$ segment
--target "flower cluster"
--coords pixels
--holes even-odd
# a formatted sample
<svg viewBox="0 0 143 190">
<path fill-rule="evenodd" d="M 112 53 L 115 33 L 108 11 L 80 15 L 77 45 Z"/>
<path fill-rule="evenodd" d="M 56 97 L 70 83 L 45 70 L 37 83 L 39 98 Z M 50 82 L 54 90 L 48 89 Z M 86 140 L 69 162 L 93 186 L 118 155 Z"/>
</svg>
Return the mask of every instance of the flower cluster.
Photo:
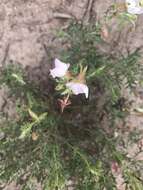
<svg viewBox="0 0 143 190">
<path fill-rule="evenodd" d="M 126 0 L 126 4 L 128 13 L 133 14 L 142 14 L 143 12 L 143 0 Z"/>
<path fill-rule="evenodd" d="M 65 91 L 67 95 L 67 97 L 63 99 L 65 100 L 60 100 L 60 104 L 61 102 L 65 103 L 61 106 L 63 112 L 63 107 L 65 107 L 67 105 L 69 105 L 68 100 L 70 94 L 78 95 L 79 94 L 85 94 L 85 97 L 88 98 L 89 93 L 89 89 L 87 85 L 86 86 L 85 74 L 86 76 L 87 67 L 83 68 L 84 67 L 80 66 L 80 71 L 78 75 L 76 76 L 73 75 L 69 70 L 70 64 L 65 64 L 67 63 L 62 62 L 58 59 L 55 59 L 55 66 L 54 68 L 50 70 L 50 75 L 54 78 L 56 78 L 61 79 L 63 82 L 63 79 L 67 79 L 65 80 L 64 81 L 64 85 L 66 89 Z M 59 81 L 60 84 L 60 80 Z M 61 89 L 60 87 L 59 89 Z"/>
</svg>

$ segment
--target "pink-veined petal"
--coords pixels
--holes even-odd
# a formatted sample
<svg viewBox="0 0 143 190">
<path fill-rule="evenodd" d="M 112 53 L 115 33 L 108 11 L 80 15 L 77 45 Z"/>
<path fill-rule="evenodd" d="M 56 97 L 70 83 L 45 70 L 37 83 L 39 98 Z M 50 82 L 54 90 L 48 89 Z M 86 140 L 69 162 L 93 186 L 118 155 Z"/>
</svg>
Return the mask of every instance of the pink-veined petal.
<svg viewBox="0 0 143 190">
<path fill-rule="evenodd" d="M 86 97 L 87 98 L 88 98 L 89 90 L 87 86 L 87 85 L 80 83 L 72 82 L 70 82 L 66 84 L 67 87 L 72 90 L 73 94 L 78 95 L 79 94 L 83 94 L 84 93 Z"/>
<path fill-rule="evenodd" d="M 53 78 L 58 77 L 64 77 L 64 76 L 67 72 L 70 65 L 71 64 L 68 64 L 64 63 L 57 59 L 55 59 L 55 68 L 50 70 L 50 74 L 51 74 Z"/>
<path fill-rule="evenodd" d="M 65 64 L 67 63 L 62 62 L 58 59 L 56 57 L 55 62 L 55 68 L 59 68 L 64 69 L 64 70 L 69 68 L 70 64 Z"/>
<path fill-rule="evenodd" d="M 59 77 L 63 77 L 65 74 L 66 73 L 65 70 L 60 69 L 56 68 L 55 69 L 51 69 L 50 71 L 50 75 L 51 74 L 53 78 Z"/>
<path fill-rule="evenodd" d="M 128 13 L 133 14 L 142 14 L 143 12 L 143 8 L 137 7 L 132 7 L 128 8 Z"/>
<path fill-rule="evenodd" d="M 128 13 L 133 14 L 142 14 L 143 12 L 143 7 L 141 6 L 140 5 L 140 0 L 126 0 L 127 8 Z"/>
</svg>

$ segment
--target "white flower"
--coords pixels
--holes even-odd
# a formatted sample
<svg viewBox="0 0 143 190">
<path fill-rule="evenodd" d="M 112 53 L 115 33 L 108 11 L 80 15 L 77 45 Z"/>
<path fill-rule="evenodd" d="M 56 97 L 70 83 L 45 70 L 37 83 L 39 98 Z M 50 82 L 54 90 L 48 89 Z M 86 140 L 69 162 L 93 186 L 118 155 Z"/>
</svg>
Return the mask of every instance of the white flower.
<svg viewBox="0 0 143 190">
<path fill-rule="evenodd" d="M 126 0 L 127 9 L 128 13 L 133 14 L 142 14 L 143 12 L 142 0 Z"/>
<path fill-rule="evenodd" d="M 71 91 L 72 89 L 73 94 L 78 95 L 79 94 L 83 94 L 84 93 L 86 98 L 88 98 L 89 90 L 88 86 L 85 84 L 80 83 L 76 82 L 70 82 L 65 85 L 68 87 Z"/>
<path fill-rule="evenodd" d="M 53 78 L 60 77 L 64 77 L 66 74 L 70 65 L 71 64 L 68 64 L 64 63 L 57 59 L 55 59 L 55 68 L 50 70 L 50 74 L 51 74 Z"/>
</svg>

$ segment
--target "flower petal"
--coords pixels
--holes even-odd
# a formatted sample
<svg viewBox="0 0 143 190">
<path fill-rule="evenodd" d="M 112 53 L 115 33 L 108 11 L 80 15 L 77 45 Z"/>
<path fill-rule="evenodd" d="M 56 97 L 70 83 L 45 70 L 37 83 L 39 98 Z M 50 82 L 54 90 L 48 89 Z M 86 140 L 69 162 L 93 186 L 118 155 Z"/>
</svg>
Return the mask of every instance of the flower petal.
<svg viewBox="0 0 143 190">
<path fill-rule="evenodd" d="M 64 63 L 57 59 L 55 59 L 55 68 L 50 70 L 50 74 L 51 74 L 53 78 L 58 77 L 63 77 L 66 73 L 67 72 L 70 65 L 71 64 L 68 64 Z"/>
<path fill-rule="evenodd" d="M 88 98 L 89 90 L 87 85 L 80 83 L 72 82 L 70 82 L 66 84 L 67 87 L 72 90 L 73 94 L 78 95 L 79 94 L 83 94 L 84 93 L 86 97 L 87 98 Z"/>
<path fill-rule="evenodd" d="M 127 8 L 128 13 L 133 14 L 142 14 L 143 12 L 143 7 L 141 6 L 140 5 L 140 0 L 126 0 Z"/>
<path fill-rule="evenodd" d="M 56 68 L 55 69 L 51 69 L 50 71 L 50 75 L 51 74 L 53 78 L 59 77 L 63 77 L 65 74 L 66 73 L 65 70 L 60 69 Z"/>
<path fill-rule="evenodd" d="M 129 7 L 128 9 L 128 13 L 133 14 L 142 14 L 143 12 L 143 8 L 137 7 Z"/>
<path fill-rule="evenodd" d="M 70 65 L 71 64 L 67 64 L 63 62 L 62 62 L 58 59 L 56 57 L 55 62 L 55 68 L 68 69 Z"/>
<path fill-rule="evenodd" d="M 127 6 L 134 7 L 137 5 L 137 1 L 135 0 L 126 0 L 126 2 Z"/>
</svg>

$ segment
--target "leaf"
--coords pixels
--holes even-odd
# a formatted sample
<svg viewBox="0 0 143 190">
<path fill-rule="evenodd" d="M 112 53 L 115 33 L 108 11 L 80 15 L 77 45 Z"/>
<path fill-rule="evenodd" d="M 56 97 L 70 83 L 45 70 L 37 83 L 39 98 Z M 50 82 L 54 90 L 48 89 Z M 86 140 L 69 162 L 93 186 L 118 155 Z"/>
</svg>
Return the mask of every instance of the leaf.
<svg viewBox="0 0 143 190">
<path fill-rule="evenodd" d="M 30 109 L 28 109 L 29 114 L 34 121 L 40 120 L 39 119 L 39 118 L 36 113 L 35 113 Z"/>
<path fill-rule="evenodd" d="M 43 113 L 39 116 L 38 121 L 39 119 L 39 123 L 40 122 L 45 119 L 46 115 L 47 117 L 47 112 Z"/>
<path fill-rule="evenodd" d="M 136 108 L 135 111 L 136 111 L 143 114 L 143 108 Z"/>
<path fill-rule="evenodd" d="M 105 68 L 105 66 L 103 66 L 101 67 L 97 69 L 95 69 L 97 70 L 93 72 L 87 76 L 87 79 L 89 79 L 98 75 L 100 75 Z"/>
<path fill-rule="evenodd" d="M 60 94 L 63 95 L 70 94 L 71 92 L 71 90 L 70 89 L 66 89 Z"/>
<path fill-rule="evenodd" d="M 118 17 L 120 21 L 120 25 L 123 25 L 127 22 L 131 23 L 135 29 L 135 22 L 137 19 L 137 15 L 132 14 L 128 13 L 120 13 L 118 16 Z"/>
<path fill-rule="evenodd" d="M 24 138 L 29 134 L 30 134 L 31 130 L 33 126 L 33 123 L 27 123 L 23 126 L 22 127 L 22 131 L 20 137 L 19 135 L 19 139 L 23 139 Z"/>
<path fill-rule="evenodd" d="M 32 127 L 36 125 L 37 124 L 38 124 L 43 120 L 44 120 L 47 115 L 47 113 L 44 113 L 39 116 L 39 117 L 33 112 L 29 109 L 29 111 L 28 109 L 29 113 L 31 116 L 35 121 L 31 123 L 27 123 L 23 126 L 22 127 L 22 131 L 20 136 L 19 139 L 22 139 L 29 135 L 32 129 Z"/>
<path fill-rule="evenodd" d="M 64 88 L 63 84 L 58 84 L 55 89 L 55 90 L 59 91 L 63 89 Z"/>
<path fill-rule="evenodd" d="M 26 94 L 29 108 L 32 108 L 35 103 L 36 105 L 36 101 L 31 93 L 27 92 L 27 94 Z"/>
<path fill-rule="evenodd" d="M 16 75 L 18 74 L 13 73 L 12 76 L 12 77 L 16 79 L 16 81 L 23 85 L 25 85 L 26 84 L 22 77 L 23 76 Z"/>
<path fill-rule="evenodd" d="M 134 111 L 137 112 L 138 117 L 139 116 L 143 116 L 143 108 L 135 108 Z"/>
</svg>

